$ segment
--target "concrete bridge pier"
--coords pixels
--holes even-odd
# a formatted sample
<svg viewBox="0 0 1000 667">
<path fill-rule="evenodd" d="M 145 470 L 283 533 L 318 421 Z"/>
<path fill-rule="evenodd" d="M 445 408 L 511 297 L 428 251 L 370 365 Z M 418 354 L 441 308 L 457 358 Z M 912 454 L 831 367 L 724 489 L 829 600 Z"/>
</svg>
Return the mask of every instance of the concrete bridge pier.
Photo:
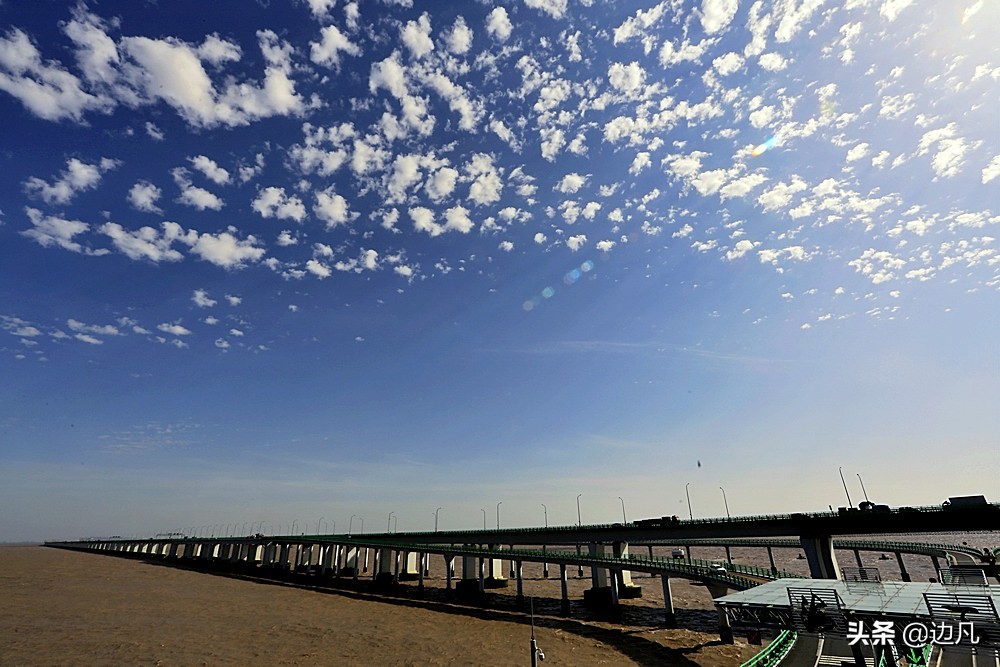
<svg viewBox="0 0 1000 667">
<path fill-rule="evenodd" d="M 734 644 L 734 636 L 728 615 L 722 607 L 717 606 L 720 639 L 723 643 L 730 644 Z M 713 599 L 725 596 L 728 591 L 727 585 L 719 582 L 711 582 L 707 582 L 707 587 Z"/>
<path fill-rule="evenodd" d="M 860 568 L 864 567 L 860 554 L 860 550 L 858 549 L 854 549 L 853 551 L 857 565 Z"/>
<path fill-rule="evenodd" d="M 547 561 L 543 561 L 543 576 L 545 579 L 549 579 L 549 570 L 548 565 L 549 565 Z M 542 551 L 544 555 L 546 552 L 546 545 L 542 545 Z"/>
<path fill-rule="evenodd" d="M 811 577 L 817 579 L 841 579 L 840 570 L 833 547 L 833 541 L 831 536 L 800 536 L 800 543 L 805 553 Z"/>
<path fill-rule="evenodd" d="M 729 564 L 732 564 L 733 562 L 731 551 L 731 547 L 727 545 L 726 544 L 725 549 L 726 559 Z"/>
<path fill-rule="evenodd" d="M 446 554 L 444 556 L 446 575 L 446 590 L 452 590 L 452 580 L 454 572 L 454 568 L 453 564 L 454 560 L 454 557 Z"/>
<path fill-rule="evenodd" d="M 524 601 L 523 588 L 523 582 L 522 561 L 518 560 L 519 561 L 512 561 L 513 568 L 512 572 L 516 577 L 517 586 L 516 601 L 517 606 L 523 606 Z"/>
<path fill-rule="evenodd" d="M 423 555 L 416 552 L 401 552 L 400 556 L 401 560 L 400 568 L 399 579 L 409 581 L 417 579 L 420 575 L 424 573 L 424 564 Z"/>
<path fill-rule="evenodd" d="M 287 571 L 289 566 L 290 545 L 286 543 L 281 543 L 277 564 L 278 568 Z"/>
<path fill-rule="evenodd" d="M 666 574 L 660 575 L 662 585 L 665 609 L 665 620 L 667 627 L 676 627 L 676 618 L 673 601 L 670 578 Z"/>
<path fill-rule="evenodd" d="M 561 612 L 563 616 L 570 616 L 570 606 L 568 592 L 568 585 L 566 565 L 564 563 L 560 563 L 561 597 Z"/>
<path fill-rule="evenodd" d="M 910 582 L 911 580 L 910 576 L 907 571 L 904 564 L 902 556 L 902 552 L 897 551 L 895 555 L 900 569 L 901 580 L 904 582 Z"/>
<path fill-rule="evenodd" d="M 178 554 L 178 550 L 180 545 L 176 542 L 172 542 L 168 547 L 167 556 L 168 559 L 176 559 Z"/>
<path fill-rule="evenodd" d="M 456 584 L 455 588 L 456 592 L 462 595 L 472 595 L 480 593 L 483 589 L 484 577 L 484 560 L 480 557 L 468 555 L 461 556 L 462 566 L 462 575 L 460 580 Z"/>
<path fill-rule="evenodd" d="M 621 569 L 618 573 L 615 579 L 618 585 L 618 594 L 621 598 L 630 599 L 639 598 L 642 594 L 642 590 L 640 586 L 633 584 L 630 570 Z M 627 542 L 615 542 L 613 545 L 613 553 L 616 558 L 627 560 L 629 556 L 628 548 L 629 546 Z"/>
<path fill-rule="evenodd" d="M 940 580 L 940 566 L 938 557 L 932 555 L 931 557 L 937 580 Z"/>
<path fill-rule="evenodd" d="M 426 562 L 427 554 L 421 553 L 419 556 L 419 565 L 418 586 L 418 590 L 422 593 L 424 590 L 424 578 L 426 571 Z"/>
<path fill-rule="evenodd" d="M 778 570 L 775 563 L 772 547 L 769 546 L 766 548 L 772 575 L 773 574 L 777 574 Z"/>
<path fill-rule="evenodd" d="M 508 585 L 508 580 L 504 575 L 502 558 L 489 558 L 489 576 L 484 582 L 485 588 L 506 588 Z M 501 546 L 491 544 L 487 546 L 491 552 L 495 549 L 498 551 L 503 551 Z"/>
</svg>

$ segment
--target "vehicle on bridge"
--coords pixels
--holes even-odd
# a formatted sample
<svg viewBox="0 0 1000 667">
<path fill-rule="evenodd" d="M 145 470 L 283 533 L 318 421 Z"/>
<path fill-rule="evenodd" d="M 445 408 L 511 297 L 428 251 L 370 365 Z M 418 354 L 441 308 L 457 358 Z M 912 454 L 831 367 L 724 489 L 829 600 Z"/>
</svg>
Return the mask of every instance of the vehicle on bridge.
<svg viewBox="0 0 1000 667">
<path fill-rule="evenodd" d="M 989 504 L 984 495 L 972 495 L 970 496 L 963 496 L 951 497 L 942 503 L 942 507 L 947 509 L 952 508 L 961 508 L 984 507 Z"/>
<path fill-rule="evenodd" d="M 680 518 L 676 515 L 672 516 L 665 516 L 658 518 L 646 519 L 635 521 L 634 525 L 644 528 L 659 528 L 671 526 L 680 526 Z"/>
</svg>

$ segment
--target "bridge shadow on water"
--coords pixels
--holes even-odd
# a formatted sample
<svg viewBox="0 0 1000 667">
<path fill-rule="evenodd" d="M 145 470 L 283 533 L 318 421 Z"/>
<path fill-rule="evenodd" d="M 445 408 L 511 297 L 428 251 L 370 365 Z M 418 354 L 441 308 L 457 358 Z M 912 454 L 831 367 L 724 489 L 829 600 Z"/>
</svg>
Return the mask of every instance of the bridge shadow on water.
<svg viewBox="0 0 1000 667">
<path fill-rule="evenodd" d="M 485 592 L 474 595 L 460 595 L 453 591 L 428 586 L 422 591 L 415 585 L 393 584 L 378 584 L 369 579 L 338 578 L 330 577 L 318 580 L 314 576 L 276 572 L 271 576 L 261 572 L 250 572 L 209 565 L 200 567 L 151 559 L 140 559 L 145 564 L 184 570 L 271 586 L 279 586 L 341 596 L 352 599 L 413 608 L 488 621 L 503 621 L 528 626 L 531 621 L 528 611 L 528 601 L 519 606 L 514 595 Z M 672 665 L 693 667 L 698 664 L 687 656 L 706 647 L 720 645 L 721 641 L 717 639 L 685 647 L 671 648 L 645 635 L 665 628 L 662 609 L 629 605 L 621 607 L 619 613 L 589 609 L 579 600 L 570 600 L 570 616 L 562 616 L 561 599 L 548 597 L 533 597 L 534 626 L 573 634 L 608 646 L 640 665 Z M 676 609 L 677 627 L 703 632 L 717 631 L 715 611 Z"/>
</svg>

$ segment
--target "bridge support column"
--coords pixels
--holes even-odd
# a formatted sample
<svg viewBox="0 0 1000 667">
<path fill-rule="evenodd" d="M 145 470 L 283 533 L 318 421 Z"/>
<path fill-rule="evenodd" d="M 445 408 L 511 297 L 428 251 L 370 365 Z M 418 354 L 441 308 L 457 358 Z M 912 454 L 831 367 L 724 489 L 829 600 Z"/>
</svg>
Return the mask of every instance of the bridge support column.
<svg viewBox="0 0 1000 667">
<path fill-rule="evenodd" d="M 483 559 L 477 556 L 464 555 L 460 557 L 461 559 L 461 578 L 456 585 L 456 592 L 463 595 L 471 595 L 476 594 L 482 591 L 482 584 L 484 564 Z"/>
<path fill-rule="evenodd" d="M 419 556 L 419 565 L 418 586 L 418 590 L 423 593 L 424 589 L 424 578 L 426 570 L 425 567 L 426 563 L 424 558 L 427 558 L 427 554 L 421 553 Z"/>
<path fill-rule="evenodd" d="M 733 562 L 731 551 L 731 547 L 727 545 L 726 544 L 725 549 L 726 559 L 729 564 L 732 564 Z"/>
<path fill-rule="evenodd" d="M 660 575 L 662 585 L 665 609 L 665 620 L 667 627 L 676 627 L 676 619 L 673 602 L 670 578 L 666 575 Z"/>
<path fill-rule="evenodd" d="M 543 577 L 547 580 L 549 577 L 549 570 L 547 561 L 543 561 Z M 546 552 L 546 545 L 542 545 L 542 551 L 544 555 Z"/>
<path fill-rule="evenodd" d="M 901 578 L 903 582 L 910 582 L 911 580 L 910 576 L 907 571 L 904 564 L 902 556 L 902 552 L 896 552 L 896 556 L 900 571 Z"/>
<path fill-rule="evenodd" d="M 766 548 L 772 575 L 773 574 L 777 574 L 777 569 L 774 558 L 773 551 L 772 547 L 769 546 Z"/>
<path fill-rule="evenodd" d="M 444 556 L 446 575 L 446 590 L 452 590 L 452 580 L 454 569 L 453 565 L 454 557 L 446 554 Z"/>
<path fill-rule="evenodd" d="M 516 604 L 522 607 L 524 602 L 523 587 L 523 580 L 522 563 L 519 559 L 518 561 L 511 561 L 514 565 L 514 574 L 516 577 L 517 585 Z"/>
<path fill-rule="evenodd" d="M 858 567 L 860 568 L 864 567 L 863 564 L 860 554 L 860 550 L 858 549 L 854 549 L 853 551 L 856 561 Z"/>
<path fill-rule="evenodd" d="M 502 558 L 490 558 L 488 563 L 489 569 L 489 577 L 484 580 L 484 588 L 506 588 L 508 585 L 508 579 L 504 576 L 503 567 L 503 562 Z M 502 552 L 502 547 L 498 545 L 487 545 L 490 551 L 496 550 Z"/>
<path fill-rule="evenodd" d="M 812 578 L 821 579 L 840 579 L 840 570 L 833 547 L 832 537 L 828 536 L 801 536 L 800 541 L 806 556 Z"/>
<path fill-rule="evenodd" d="M 423 555 L 416 552 L 403 552 L 401 555 L 402 560 L 400 568 L 400 578 L 404 580 L 412 580 L 417 579 L 420 573 L 424 572 Z"/>
<path fill-rule="evenodd" d="M 720 640 L 724 643 L 729 644 L 734 644 L 734 637 L 729 618 L 723 607 L 716 606 L 718 616 Z M 727 585 L 717 582 L 708 582 L 707 587 L 713 599 L 725 596 L 728 591 Z"/>
<path fill-rule="evenodd" d="M 939 561 L 937 556 L 931 556 L 933 566 L 935 571 L 935 575 L 938 580 L 940 580 L 940 566 Z"/>
<path fill-rule="evenodd" d="M 563 616 L 569 616 L 570 612 L 570 606 L 568 592 L 568 585 L 566 565 L 564 563 L 560 563 L 561 595 L 561 612 Z"/>
<path fill-rule="evenodd" d="M 641 587 L 633 584 L 630 570 L 618 570 L 617 578 L 618 586 L 618 593 L 621 598 L 632 599 L 641 597 L 642 591 Z M 627 542 L 615 542 L 613 545 L 613 553 L 616 558 L 627 560 L 629 557 L 629 546 Z"/>
</svg>

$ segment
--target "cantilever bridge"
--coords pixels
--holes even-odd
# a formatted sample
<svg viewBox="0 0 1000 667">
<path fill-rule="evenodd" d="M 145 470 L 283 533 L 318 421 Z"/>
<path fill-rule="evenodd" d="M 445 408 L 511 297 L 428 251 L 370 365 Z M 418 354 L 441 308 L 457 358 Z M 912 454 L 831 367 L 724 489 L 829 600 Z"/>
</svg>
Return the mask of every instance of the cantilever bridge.
<svg viewBox="0 0 1000 667">
<path fill-rule="evenodd" d="M 510 563 L 510 577 L 516 580 L 518 602 L 523 601 L 523 562 L 558 566 L 564 614 L 569 612 L 568 571 L 590 569 L 592 586 L 585 597 L 591 603 L 617 608 L 620 599 L 637 595 L 640 588 L 632 584 L 631 572 L 643 572 L 661 578 L 667 624 L 676 622 L 670 584 L 673 577 L 703 581 L 714 598 L 719 601 L 732 591 L 748 590 L 780 577 L 792 577 L 774 567 L 772 548 L 795 547 L 804 550 L 813 580 L 841 580 L 842 572 L 833 549 L 872 550 L 896 553 L 903 581 L 909 581 L 900 554 L 913 553 L 932 557 L 936 571 L 959 565 L 980 567 L 984 575 L 997 576 L 996 570 L 979 551 L 965 547 L 939 544 L 834 539 L 842 535 L 948 532 L 967 530 L 1000 530 L 1000 504 L 973 507 L 924 507 L 881 512 L 807 513 L 682 521 L 663 519 L 623 524 L 354 535 L 317 535 L 196 538 L 171 534 L 145 539 L 112 538 L 46 543 L 52 547 L 161 560 L 192 566 L 314 579 L 347 577 L 358 580 L 372 556 L 371 579 L 382 584 L 406 578 L 416 580 L 421 591 L 434 556 L 443 559 L 448 590 L 475 594 L 498 582 L 507 583 L 504 562 Z M 771 556 L 771 569 L 729 564 L 724 569 L 691 557 L 690 548 L 703 545 L 732 546 L 763 546 Z M 738 604 L 717 602 L 720 636 L 725 642 L 733 639 L 731 621 L 743 619 Z M 684 559 L 654 557 L 655 545 L 687 546 Z"/>
</svg>

